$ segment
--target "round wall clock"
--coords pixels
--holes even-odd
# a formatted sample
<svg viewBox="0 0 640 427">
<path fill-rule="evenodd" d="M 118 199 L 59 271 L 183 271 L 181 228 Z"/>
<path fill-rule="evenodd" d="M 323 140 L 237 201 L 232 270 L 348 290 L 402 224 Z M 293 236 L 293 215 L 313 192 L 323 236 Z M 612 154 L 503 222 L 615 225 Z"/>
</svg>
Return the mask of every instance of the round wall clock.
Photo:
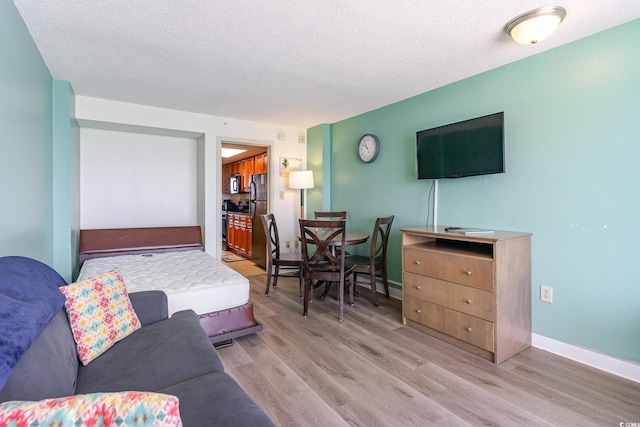
<svg viewBox="0 0 640 427">
<path fill-rule="evenodd" d="M 380 150 L 380 143 L 378 137 L 372 134 L 364 134 L 360 139 L 358 143 L 358 155 L 361 161 L 367 163 L 371 163 L 376 160 Z"/>
</svg>

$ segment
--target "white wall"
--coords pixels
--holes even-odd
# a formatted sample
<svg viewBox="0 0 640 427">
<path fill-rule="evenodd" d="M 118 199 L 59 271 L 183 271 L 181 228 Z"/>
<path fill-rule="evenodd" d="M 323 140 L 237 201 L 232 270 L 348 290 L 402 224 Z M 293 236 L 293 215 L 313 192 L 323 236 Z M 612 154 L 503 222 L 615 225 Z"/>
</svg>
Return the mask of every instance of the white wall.
<svg viewBox="0 0 640 427">
<path fill-rule="evenodd" d="M 134 182 L 126 180 L 118 182 L 95 176 L 88 180 L 89 171 L 98 161 L 93 150 L 106 150 L 116 134 L 121 146 L 116 150 L 98 155 L 126 164 L 125 172 L 133 181 L 137 176 L 133 168 L 143 168 L 152 174 L 161 163 L 181 184 L 169 187 L 173 194 L 193 181 L 193 192 L 179 203 L 164 204 L 162 214 L 148 207 L 157 203 L 158 195 L 165 195 L 163 189 L 148 181 L 143 182 L 145 190 L 155 195 L 153 201 L 147 200 L 145 208 L 137 207 L 121 214 L 118 220 L 127 226 L 151 226 L 174 225 L 175 221 L 192 221 L 188 225 L 202 225 L 206 251 L 214 257 L 220 257 L 222 195 L 221 190 L 221 141 L 245 142 L 269 147 L 270 193 L 269 210 L 277 216 L 281 240 L 295 240 L 299 207 L 299 191 L 287 189 L 287 179 L 279 176 L 279 157 L 301 158 L 306 166 L 306 144 L 298 143 L 298 136 L 306 136 L 306 130 L 272 124 L 259 123 L 150 107 L 87 97 L 76 96 L 76 116 L 81 128 L 81 228 L 107 228 L 113 220 L 105 215 L 98 215 L 100 198 L 85 194 L 91 186 L 101 186 L 98 191 L 116 196 L 125 192 L 130 203 L 139 202 L 134 196 L 142 190 L 133 190 Z M 183 149 L 179 143 L 195 146 L 195 167 L 191 148 Z M 162 153 L 151 152 L 151 147 L 162 146 Z M 286 136 L 283 141 L 277 137 L 282 131 Z M 284 200 L 278 199 L 281 191 L 285 194 Z M 170 159 L 175 153 L 178 158 Z M 173 223 L 162 224 L 165 220 Z M 172 153 L 166 155 L 165 149 Z"/>
<path fill-rule="evenodd" d="M 81 133 L 82 148 L 80 157 L 81 173 L 81 228 L 112 228 L 192 225 L 197 223 L 197 143 L 195 139 L 88 128 L 82 128 Z"/>
</svg>

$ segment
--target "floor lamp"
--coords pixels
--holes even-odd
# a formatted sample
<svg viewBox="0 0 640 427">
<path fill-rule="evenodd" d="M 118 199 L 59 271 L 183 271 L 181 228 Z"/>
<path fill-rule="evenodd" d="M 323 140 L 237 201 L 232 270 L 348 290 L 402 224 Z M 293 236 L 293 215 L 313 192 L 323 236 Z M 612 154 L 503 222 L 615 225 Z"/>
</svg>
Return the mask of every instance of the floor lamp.
<svg viewBox="0 0 640 427">
<path fill-rule="evenodd" d="M 300 189 L 300 219 L 304 219 L 304 190 L 314 188 L 313 173 L 310 169 L 305 171 L 291 171 L 289 174 L 289 188 L 294 189 Z"/>
</svg>

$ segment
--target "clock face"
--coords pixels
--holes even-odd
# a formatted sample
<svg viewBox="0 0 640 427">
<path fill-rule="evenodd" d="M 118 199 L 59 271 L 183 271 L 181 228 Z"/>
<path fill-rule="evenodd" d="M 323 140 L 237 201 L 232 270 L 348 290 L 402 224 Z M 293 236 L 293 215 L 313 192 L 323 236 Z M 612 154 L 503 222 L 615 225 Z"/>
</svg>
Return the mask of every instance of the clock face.
<svg viewBox="0 0 640 427">
<path fill-rule="evenodd" d="M 379 153 L 380 148 L 380 144 L 378 138 L 374 135 L 370 134 L 366 134 L 361 137 L 358 144 L 358 155 L 361 160 L 366 163 L 370 163 L 374 161 L 377 157 Z"/>
</svg>

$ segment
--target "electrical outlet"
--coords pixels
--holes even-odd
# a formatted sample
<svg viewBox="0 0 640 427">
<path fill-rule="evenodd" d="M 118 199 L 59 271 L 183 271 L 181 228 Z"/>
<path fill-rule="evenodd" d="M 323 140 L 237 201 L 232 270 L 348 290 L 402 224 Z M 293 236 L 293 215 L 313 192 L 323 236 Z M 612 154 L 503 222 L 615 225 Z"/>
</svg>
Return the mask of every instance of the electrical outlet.
<svg viewBox="0 0 640 427">
<path fill-rule="evenodd" d="M 540 288 L 540 299 L 545 302 L 552 303 L 553 301 L 553 288 L 549 286 L 545 286 L 543 284 Z"/>
<path fill-rule="evenodd" d="M 299 245 L 299 241 L 297 240 L 295 240 L 294 244 L 296 249 L 298 249 Z"/>
<path fill-rule="evenodd" d="M 288 249 L 290 249 L 290 241 L 286 241 L 285 243 L 285 247 Z"/>
</svg>

